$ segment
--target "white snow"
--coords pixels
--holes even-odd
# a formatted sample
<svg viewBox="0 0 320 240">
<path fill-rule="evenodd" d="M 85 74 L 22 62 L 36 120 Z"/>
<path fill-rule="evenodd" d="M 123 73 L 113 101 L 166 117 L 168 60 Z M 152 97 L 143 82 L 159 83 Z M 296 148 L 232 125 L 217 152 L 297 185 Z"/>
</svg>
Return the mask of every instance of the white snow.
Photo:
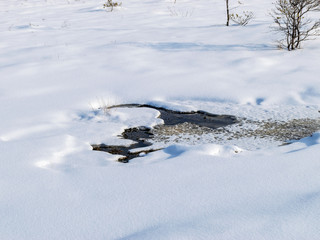
<svg viewBox="0 0 320 240">
<path fill-rule="evenodd" d="M 203 139 L 195 144 L 171 143 L 164 149 L 132 160 L 127 164 L 117 162 L 117 156 L 104 152 L 92 151 L 91 144 L 129 145 L 132 141 L 117 138 L 125 128 L 139 126 L 151 127 L 162 123 L 157 110 L 144 108 L 139 109 L 117 108 L 105 110 L 106 106 L 128 103 L 146 103 L 181 111 L 202 110 L 217 114 L 229 114 L 254 120 L 288 120 L 306 118 L 319 119 L 320 87 L 319 75 L 320 39 L 304 42 L 303 49 L 290 52 L 278 49 L 275 42 L 280 36 L 269 29 L 273 22 L 268 14 L 273 6 L 271 2 L 259 0 L 245 0 L 238 12 L 245 10 L 254 12 L 255 18 L 246 26 L 225 26 L 225 1 L 189 0 L 174 0 L 123 1 L 122 6 L 110 12 L 103 8 L 103 0 L 11 0 L 0 2 L 0 190 L 0 240 L 125 239 L 276 239 L 295 239 L 318 240 L 320 235 L 320 157 L 320 132 L 282 147 L 262 142 L 253 152 L 244 139 L 220 145 Z"/>
</svg>

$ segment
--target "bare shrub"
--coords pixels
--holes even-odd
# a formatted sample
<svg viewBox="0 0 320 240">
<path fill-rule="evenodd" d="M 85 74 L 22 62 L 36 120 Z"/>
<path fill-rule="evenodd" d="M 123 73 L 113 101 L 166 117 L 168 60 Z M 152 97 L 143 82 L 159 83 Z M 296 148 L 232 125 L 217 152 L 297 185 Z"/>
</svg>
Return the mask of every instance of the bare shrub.
<svg viewBox="0 0 320 240">
<path fill-rule="evenodd" d="M 252 19 L 254 16 L 253 12 L 245 11 L 244 10 L 243 14 L 232 13 L 230 16 L 230 19 L 237 24 L 240 25 L 244 26 L 248 24 L 251 19 L 252 21 Z"/>
<path fill-rule="evenodd" d="M 113 2 L 113 0 L 106 0 L 108 1 L 104 4 L 103 5 L 104 8 L 106 8 L 110 9 L 111 13 L 113 11 L 114 7 L 117 7 L 122 5 L 122 2 L 118 3 L 119 2 Z"/>
<path fill-rule="evenodd" d="M 172 7 L 168 7 L 169 12 L 171 16 L 178 17 L 191 17 L 194 11 L 194 9 L 185 9 L 177 8 L 173 6 Z"/>
<path fill-rule="evenodd" d="M 237 5 L 234 5 L 230 6 L 229 0 L 226 0 L 226 15 L 227 19 L 226 26 L 229 26 L 230 24 L 230 20 L 231 20 L 237 24 L 240 25 L 244 26 L 248 24 L 249 22 L 254 16 L 253 12 L 247 11 L 243 11 L 243 14 L 234 13 L 230 13 L 235 9 L 236 9 L 241 6 L 240 5 L 244 4 L 240 1 L 237 1 Z"/>
<path fill-rule="evenodd" d="M 320 11 L 320 0 L 277 0 L 274 4 L 276 8 L 272 10 L 271 15 L 276 25 L 273 30 L 280 32 L 284 35 L 284 39 L 278 41 L 279 47 L 283 48 L 287 48 L 289 51 L 300 48 L 303 41 L 309 40 L 316 36 L 320 35 L 319 29 L 320 25 L 320 20 L 313 20 L 308 17 L 308 13 L 316 11 Z"/>
</svg>

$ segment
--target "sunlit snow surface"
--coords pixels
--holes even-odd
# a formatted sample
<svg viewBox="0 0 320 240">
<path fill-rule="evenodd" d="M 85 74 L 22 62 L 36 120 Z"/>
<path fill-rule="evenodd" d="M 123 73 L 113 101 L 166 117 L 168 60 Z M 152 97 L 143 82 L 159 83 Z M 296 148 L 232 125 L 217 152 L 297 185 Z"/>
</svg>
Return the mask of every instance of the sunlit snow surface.
<svg viewBox="0 0 320 240">
<path fill-rule="evenodd" d="M 320 87 L 319 75 L 320 40 L 305 42 L 302 50 L 290 52 L 277 49 L 275 41 L 281 36 L 270 30 L 272 19 L 268 16 L 273 3 L 260 0 L 245 0 L 242 6 L 234 10 L 240 13 L 245 10 L 253 11 L 256 17 L 245 27 L 225 25 L 225 1 L 179 1 L 159 0 L 123 2 L 122 7 L 109 12 L 102 7 L 104 1 L 92 0 L 0 0 L 0 190 L 0 240 L 119 239 L 277 239 L 295 239 L 318 240 L 320 235 L 320 183 L 319 132 L 288 145 L 278 147 L 283 142 L 270 139 L 226 139 L 212 141 L 213 135 L 190 136 L 189 140 L 184 136 L 165 142 L 164 149 L 133 160 L 127 164 L 116 162 L 117 156 L 92 150 L 91 144 L 128 144 L 132 143 L 118 137 L 125 128 L 139 126 L 153 127 L 163 123 L 155 109 L 105 109 L 109 105 L 129 103 L 145 103 L 180 111 L 201 110 L 216 114 L 229 114 L 255 121 L 290 121 L 294 119 L 319 119 Z M 229 126 L 231 133 L 236 126 Z"/>
</svg>

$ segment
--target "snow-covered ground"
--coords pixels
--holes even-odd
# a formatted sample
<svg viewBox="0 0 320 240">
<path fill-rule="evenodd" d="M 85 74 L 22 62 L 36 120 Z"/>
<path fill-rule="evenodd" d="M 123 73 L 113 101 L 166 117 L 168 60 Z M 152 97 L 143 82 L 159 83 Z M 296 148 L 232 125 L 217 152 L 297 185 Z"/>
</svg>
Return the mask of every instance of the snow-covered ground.
<svg viewBox="0 0 320 240">
<path fill-rule="evenodd" d="M 316 240 L 320 238 L 320 132 L 285 146 L 245 139 L 230 142 L 218 143 L 200 138 L 199 142 L 169 142 L 166 148 L 125 164 L 116 161 L 117 157 L 108 153 L 92 151 L 91 144 L 130 144 L 130 140 L 124 140 L 117 137 L 125 128 L 139 126 L 153 126 L 163 123 L 155 109 L 135 109 L 117 108 L 104 111 L 105 106 L 127 103 L 147 103 L 178 110 L 201 110 L 255 120 L 288 121 L 294 119 L 319 119 L 320 99 L 320 39 L 305 42 L 303 49 L 291 52 L 277 49 L 275 41 L 281 36 L 270 30 L 272 19 L 268 14 L 273 7 L 271 1 L 245 0 L 243 5 L 234 11 L 253 11 L 256 17 L 246 26 L 225 26 L 225 1 L 174 0 L 123 1 L 122 7 L 110 12 L 103 8 L 103 0 L 0 0 L 0 191 L 0 240 L 125 239 L 296 239 Z"/>
</svg>

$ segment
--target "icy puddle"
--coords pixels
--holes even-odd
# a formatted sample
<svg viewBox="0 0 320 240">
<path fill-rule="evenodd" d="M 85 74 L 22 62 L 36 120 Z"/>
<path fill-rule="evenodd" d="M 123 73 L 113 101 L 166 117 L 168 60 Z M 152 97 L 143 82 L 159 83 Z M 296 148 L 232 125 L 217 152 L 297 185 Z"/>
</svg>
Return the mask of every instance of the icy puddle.
<svg viewBox="0 0 320 240">
<path fill-rule="evenodd" d="M 107 145 L 103 144 L 97 145 L 92 145 L 94 151 L 95 150 L 99 151 L 103 151 L 116 155 L 120 155 L 124 156 L 118 159 L 118 161 L 126 163 L 130 160 L 136 157 L 152 152 L 159 150 L 160 149 L 151 149 L 139 150 L 139 149 L 147 147 L 152 146 L 152 143 L 148 142 L 147 139 L 149 139 L 153 137 L 153 133 L 152 135 L 151 130 L 152 129 L 142 126 L 141 127 L 129 128 L 124 131 L 121 136 L 121 138 L 126 139 L 133 140 L 131 141 L 137 142 L 129 146 L 113 145 Z"/>
<path fill-rule="evenodd" d="M 286 121 L 266 120 L 257 120 L 241 119 L 239 118 L 237 123 L 215 129 L 210 129 L 197 126 L 189 123 L 185 123 L 174 126 L 157 125 L 152 132 L 154 134 L 153 143 L 158 148 L 169 144 L 186 143 L 193 145 L 205 143 L 213 143 L 223 145 L 234 145 L 243 149 L 252 151 L 255 150 L 288 144 L 294 141 L 310 136 L 315 132 L 320 130 L 320 119 L 313 119 L 309 118 L 299 119 L 294 119 Z"/>
<path fill-rule="evenodd" d="M 302 138 L 310 136 L 320 129 L 320 118 L 309 118 L 293 119 L 282 121 L 273 119 L 263 120 L 251 120 L 247 118 L 237 118 L 231 115 L 218 115 L 203 111 L 197 111 L 185 112 L 175 111 L 150 105 L 128 104 L 123 105 L 117 105 L 109 108 L 149 108 L 157 110 L 160 113 L 159 118 L 163 119 L 164 123 L 151 128 L 141 126 L 125 129 L 123 133 L 119 136 L 122 139 L 128 139 L 135 142 L 129 146 L 119 145 L 93 144 L 93 150 L 102 151 L 121 156 L 118 161 L 123 162 L 127 162 L 134 158 L 159 150 L 174 144 L 182 144 L 193 145 L 211 143 L 223 145 L 234 145 L 246 150 L 254 150 L 283 145 Z"/>
<path fill-rule="evenodd" d="M 118 108 L 122 107 L 133 108 L 150 108 L 155 109 L 160 112 L 159 118 L 160 118 L 164 121 L 164 125 L 158 125 L 153 129 L 142 126 L 127 129 L 119 136 L 124 139 L 128 139 L 134 141 L 135 143 L 128 146 L 114 145 L 96 144 L 92 144 L 93 150 L 101 151 L 105 151 L 112 154 L 124 156 L 117 160 L 121 162 L 127 162 L 132 159 L 139 156 L 162 149 L 165 146 L 160 146 L 156 148 L 153 147 L 155 142 L 161 140 L 165 133 L 160 133 L 161 137 L 159 137 L 159 129 L 166 127 L 170 127 L 183 126 L 187 123 L 200 128 L 213 130 L 237 123 L 236 117 L 229 115 L 219 115 L 213 114 L 203 111 L 181 112 L 167 109 L 150 105 L 128 104 L 123 105 L 117 105 L 110 108 Z M 182 135 L 186 129 L 180 132 Z M 156 133 L 157 139 L 153 139 Z"/>
</svg>

